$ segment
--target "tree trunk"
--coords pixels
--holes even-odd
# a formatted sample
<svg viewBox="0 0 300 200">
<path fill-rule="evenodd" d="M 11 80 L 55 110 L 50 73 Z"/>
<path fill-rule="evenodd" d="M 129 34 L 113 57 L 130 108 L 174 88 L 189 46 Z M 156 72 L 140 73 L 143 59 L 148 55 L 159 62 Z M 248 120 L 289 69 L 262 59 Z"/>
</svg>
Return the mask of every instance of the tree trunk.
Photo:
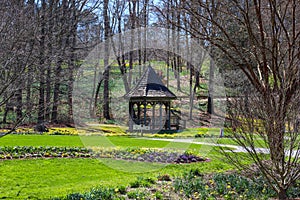
<svg viewBox="0 0 300 200">
<path fill-rule="evenodd" d="M 176 49 L 179 54 L 180 50 L 180 37 L 181 39 L 180 34 L 181 27 L 180 29 L 181 19 L 181 14 L 180 9 L 176 9 L 177 15 L 177 41 L 178 39 L 176 46 L 177 46 Z M 181 58 L 178 54 L 176 57 L 177 63 L 176 61 L 177 65 L 177 90 L 180 91 L 181 91 L 180 75 L 182 70 L 181 63 L 182 65 L 181 61 Z M 176 1 L 175 0 L 176 4 L 176 7 L 179 7 L 180 5 L 180 0 Z"/>
<path fill-rule="evenodd" d="M 143 57 L 143 72 L 145 69 L 145 64 L 147 60 L 147 48 L 146 50 L 147 44 L 147 33 L 146 35 L 147 31 L 146 28 L 148 24 L 148 8 L 149 0 L 145 0 L 144 5 L 144 14 L 143 16 L 144 30 L 145 28 L 144 33 L 144 43 L 143 48 L 144 46 Z"/>
<path fill-rule="evenodd" d="M 118 18 L 118 42 L 120 46 L 117 58 L 117 60 L 122 77 L 124 86 L 125 88 L 125 92 L 128 93 L 130 89 L 129 86 L 127 78 L 126 70 L 126 66 L 124 52 L 124 41 L 123 43 L 122 38 L 122 20 L 120 16 Z"/>
<path fill-rule="evenodd" d="M 278 199 L 280 200 L 284 200 L 288 199 L 287 192 L 285 189 L 281 188 L 280 189 L 280 190 L 278 194 Z"/>
<path fill-rule="evenodd" d="M 46 106 L 45 115 L 45 119 L 50 122 L 51 106 L 50 108 L 51 102 L 51 89 L 52 91 L 51 82 L 52 82 L 51 78 L 52 72 L 51 67 L 53 62 L 52 58 L 53 54 L 53 48 L 52 43 L 54 43 L 54 35 L 53 31 L 54 27 L 54 20 L 52 19 L 54 12 L 54 4 L 53 0 L 51 0 L 50 2 L 49 0 L 48 17 L 48 30 L 47 28 L 48 33 L 47 50 L 48 56 L 46 61 L 47 65 L 46 70 L 46 100 L 45 104 Z"/>
<path fill-rule="evenodd" d="M 108 0 L 104 0 L 103 5 L 103 9 L 104 27 L 104 33 L 105 45 L 104 65 L 103 82 L 104 86 L 103 93 L 103 116 L 106 120 L 110 120 L 111 119 L 110 115 L 109 100 L 109 73 L 110 69 L 109 64 L 109 40 L 108 42 L 110 31 L 110 25 L 108 13 Z"/>
<path fill-rule="evenodd" d="M 5 91 L 3 95 L 5 101 L 6 99 L 4 112 L 2 122 L 4 124 L 8 123 L 7 122 L 7 115 L 9 111 L 9 102 L 7 97 L 7 93 Z"/>
<path fill-rule="evenodd" d="M 31 116 L 32 105 L 33 105 L 31 101 L 32 101 L 31 96 L 32 90 L 31 92 L 32 82 L 32 76 L 31 74 L 32 72 L 29 68 L 29 77 L 27 78 L 26 87 L 26 112 L 28 116 L 28 121 L 31 121 L 32 114 Z"/>
<path fill-rule="evenodd" d="M 62 25 L 60 32 L 58 34 L 58 40 L 57 44 L 58 48 L 58 60 L 56 64 L 56 67 L 54 71 L 55 78 L 54 79 L 53 97 L 53 101 L 51 117 L 51 121 L 55 123 L 58 123 L 58 113 L 59 115 L 58 109 L 60 97 L 60 90 L 62 78 L 61 76 L 62 74 L 62 69 L 64 62 L 64 60 L 67 60 L 67 47 L 70 47 L 70 38 L 71 34 L 70 23 L 70 13 L 69 4 L 68 0 L 63 0 L 62 3 L 61 7 L 59 10 L 61 13 L 58 17 L 59 22 L 63 24 Z"/>
<path fill-rule="evenodd" d="M 46 74 L 46 85 L 45 83 L 46 89 L 46 99 L 45 106 L 46 104 L 45 113 L 45 120 L 49 121 L 50 120 L 51 106 L 50 108 L 51 102 L 50 104 L 51 100 L 51 88 L 52 90 L 51 85 L 51 69 L 50 64 L 49 62 L 47 67 Z"/>
<path fill-rule="evenodd" d="M 170 64 L 170 21 L 169 23 L 170 19 L 170 3 L 168 0 L 167 5 L 167 11 L 166 15 L 167 23 L 167 49 L 168 49 L 166 62 L 167 64 L 167 88 L 169 88 L 169 72 L 170 68 L 169 70 Z"/>
<path fill-rule="evenodd" d="M 32 64 L 28 66 L 28 74 L 26 82 L 26 113 L 28 117 L 28 121 L 31 122 L 33 105 L 32 100 L 32 87 L 34 75 L 34 70 Z M 31 20 L 35 17 L 35 4 L 34 0 L 29 0 L 28 3 L 29 8 L 30 8 L 29 12 L 31 19 Z M 35 44 L 34 34 L 34 30 L 33 28 L 30 32 L 30 36 L 31 38 L 29 42 L 30 49 L 34 50 Z"/>
<path fill-rule="evenodd" d="M 16 93 L 15 95 L 16 97 L 16 116 L 17 121 L 20 121 L 22 119 L 23 115 L 22 110 L 23 106 L 22 97 L 22 90 L 23 89 L 19 88 Z M 20 85 L 19 87 L 21 87 Z"/>
<path fill-rule="evenodd" d="M 44 111 L 45 111 L 44 98 L 44 92 L 45 84 L 44 75 L 42 71 L 40 74 L 39 94 L 39 98 L 38 109 L 38 123 L 43 123 L 45 118 Z"/>
<path fill-rule="evenodd" d="M 207 113 L 212 114 L 214 114 L 214 105 L 213 101 L 214 87 L 214 73 L 215 67 L 214 62 L 211 58 L 210 62 L 209 77 L 209 85 L 208 98 Z"/>
<path fill-rule="evenodd" d="M 41 36 L 39 50 L 40 51 L 39 64 L 40 73 L 39 74 L 39 93 L 38 112 L 38 122 L 39 124 L 44 122 L 45 118 L 45 100 L 44 102 L 45 94 L 45 65 L 44 67 L 45 61 L 45 27 L 46 25 L 45 20 L 46 4 L 45 0 L 42 0 L 41 27 L 41 33 L 40 31 Z"/>
<path fill-rule="evenodd" d="M 141 31 L 138 31 L 137 35 L 138 39 L 138 52 L 137 50 L 138 56 L 138 63 L 139 73 L 139 77 L 141 77 L 142 73 L 141 67 L 142 63 L 142 50 L 141 52 L 142 45 L 142 41 L 141 39 L 142 35 Z M 141 2 L 137 1 L 137 16 L 141 15 L 140 14 L 139 12 L 140 8 L 140 3 Z M 138 29 L 139 28 L 141 28 L 141 22 L 139 17 L 136 21 Z"/>
<path fill-rule="evenodd" d="M 58 109 L 59 101 L 60 87 L 60 83 L 61 69 L 62 61 L 59 61 L 57 64 L 57 66 L 55 72 L 55 80 L 53 94 L 53 103 L 51 117 L 51 121 L 55 123 L 59 122 L 58 121 Z"/>
<path fill-rule="evenodd" d="M 71 25 L 70 31 L 71 29 L 71 33 L 70 42 L 71 40 L 70 46 L 70 50 L 71 52 L 68 67 L 69 65 L 68 80 L 67 100 L 68 104 L 68 117 L 69 117 L 68 121 L 72 124 L 74 123 L 73 116 L 73 89 L 74 75 L 74 71 L 76 66 L 75 62 L 75 50 L 76 46 L 77 28 L 76 9 L 75 0 L 72 0 L 72 5 L 71 10 L 72 14 L 71 21 L 70 27 Z"/>
<path fill-rule="evenodd" d="M 136 20 L 136 0 L 131 0 L 133 1 L 129 2 L 130 21 L 131 27 L 130 44 L 129 61 L 129 78 L 128 83 L 129 81 L 129 86 L 130 88 L 132 83 L 132 79 L 133 61 L 133 48 L 135 40 L 135 36 L 134 32 Z"/>
</svg>

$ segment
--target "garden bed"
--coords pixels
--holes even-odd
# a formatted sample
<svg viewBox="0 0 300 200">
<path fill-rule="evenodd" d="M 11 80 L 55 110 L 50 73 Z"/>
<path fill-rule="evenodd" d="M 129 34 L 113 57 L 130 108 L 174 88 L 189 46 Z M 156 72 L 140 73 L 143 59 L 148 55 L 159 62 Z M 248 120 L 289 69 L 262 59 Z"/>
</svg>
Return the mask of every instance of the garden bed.
<svg viewBox="0 0 300 200">
<path fill-rule="evenodd" d="M 117 159 L 130 160 L 146 162 L 159 163 L 191 163 L 209 161 L 209 159 L 198 156 L 193 153 L 188 151 L 182 152 L 170 150 L 171 151 L 156 149 L 155 149 L 133 148 L 128 148 L 124 149 L 113 149 L 109 150 L 103 149 L 98 149 L 96 152 L 96 156 L 102 158 L 113 158 Z"/>
<path fill-rule="evenodd" d="M 15 147 L 0 147 L 0 159 L 4 160 L 13 159 L 21 159 L 42 158 L 75 158 L 92 157 L 93 153 L 90 149 L 78 147 L 41 147 L 23 146 L 21 147 L 17 146 Z"/>
<path fill-rule="evenodd" d="M 139 177 L 133 182 L 132 182 L 127 186 L 121 186 L 113 188 L 101 187 L 94 188 L 90 191 L 85 193 L 74 193 L 62 198 L 53 198 L 57 200 L 61 199 L 66 200 L 81 199 L 85 200 L 104 199 L 110 200 L 121 199 L 150 199 L 148 200 L 169 199 L 226 199 L 230 200 L 237 199 L 241 200 L 248 199 L 257 200 L 274 199 L 276 195 L 275 191 L 270 187 L 265 179 L 261 176 L 257 176 L 252 180 L 236 172 L 226 173 L 204 174 L 197 168 L 176 177 L 171 177 L 166 174 L 158 176 L 157 179 L 143 177 Z M 299 187 L 299 182 L 298 185 L 294 185 L 288 192 L 288 197 L 295 199 L 300 196 L 300 192 L 296 189 Z"/>
<path fill-rule="evenodd" d="M 11 159 L 20 159 L 43 158 L 82 158 L 86 157 L 101 158 L 110 158 L 117 159 L 138 161 L 142 162 L 163 163 L 191 163 L 209 161 L 209 159 L 201 157 L 190 152 L 186 151 L 186 152 L 170 151 L 154 149 L 133 148 L 119 149 L 99 149 L 93 150 L 85 148 L 79 147 L 28 147 L 26 146 L 20 147 L 0 147 L 0 159 L 4 160 Z"/>
</svg>

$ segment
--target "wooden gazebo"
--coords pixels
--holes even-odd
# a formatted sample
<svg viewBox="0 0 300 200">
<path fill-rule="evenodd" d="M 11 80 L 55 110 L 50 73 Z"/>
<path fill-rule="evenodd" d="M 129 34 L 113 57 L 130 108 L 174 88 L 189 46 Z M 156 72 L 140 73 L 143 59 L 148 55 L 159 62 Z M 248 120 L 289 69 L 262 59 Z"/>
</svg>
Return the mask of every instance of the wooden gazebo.
<svg viewBox="0 0 300 200">
<path fill-rule="evenodd" d="M 180 126 L 180 116 L 171 109 L 171 101 L 177 98 L 175 94 L 170 91 L 163 83 L 161 79 L 150 65 L 144 72 L 140 79 L 137 83 L 125 96 L 129 101 L 129 132 L 151 132 L 166 131 L 179 130 Z"/>
</svg>

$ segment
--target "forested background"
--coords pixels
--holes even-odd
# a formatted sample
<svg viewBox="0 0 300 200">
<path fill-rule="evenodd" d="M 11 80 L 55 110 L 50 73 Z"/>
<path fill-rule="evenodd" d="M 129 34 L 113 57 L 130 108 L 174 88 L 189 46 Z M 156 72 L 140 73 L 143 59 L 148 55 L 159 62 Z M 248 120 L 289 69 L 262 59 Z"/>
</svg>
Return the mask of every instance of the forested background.
<svg viewBox="0 0 300 200">
<path fill-rule="evenodd" d="M 81 73 L 80 66 L 84 59 L 93 48 L 110 37 L 138 28 L 153 27 L 160 27 L 169 29 L 168 38 L 185 35 L 186 39 L 193 37 L 188 26 L 194 20 L 182 11 L 181 7 L 184 2 L 180 0 L 157 1 L 147 0 L 115 0 L 111 1 L 61 0 L 49 0 L 7 1 L 3 0 L 0 7 L 1 23 L 0 29 L 1 37 L 0 58 L 1 82 L 0 91 L 1 97 L 0 107 L 1 116 L 0 120 L 4 128 L 7 124 L 58 123 L 73 124 L 72 96 L 74 79 Z M 182 90 L 180 78 L 185 70 L 185 80 L 190 86 L 186 96 L 192 94 L 192 101 L 197 90 L 200 86 L 200 66 L 191 66 L 178 55 L 153 49 L 142 48 L 135 51 L 125 53 L 116 59 L 116 65 L 120 75 L 128 74 L 127 79 L 123 84 L 127 93 L 134 83 L 131 71 L 139 66 L 139 76 L 150 60 L 156 60 L 164 62 L 167 67 L 167 73 L 162 74 L 167 78 L 166 85 L 169 86 L 169 71 L 178 80 L 172 83 L 178 91 Z M 109 104 L 110 95 L 109 76 L 109 67 L 95 88 L 95 99 L 101 99 L 101 112 L 98 116 L 106 119 L 111 119 Z M 137 40 L 141 42 L 145 34 L 132 32 L 132 38 L 122 42 L 130 44 Z M 212 114 L 212 102 L 209 98 L 208 112 Z M 209 44 L 199 40 L 199 45 L 209 48 Z M 210 65 L 211 69 L 210 75 L 213 76 L 214 65 Z M 104 59 L 104 66 L 108 65 L 108 61 Z M 173 43 L 174 49 L 178 48 Z"/>
<path fill-rule="evenodd" d="M 90 51 L 99 44 L 116 35 L 131 31 L 131 37 L 121 42 L 129 46 L 136 41 L 141 42 L 147 35 L 132 31 L 138 28 L 159 27 L 169 30 L 167 34 L 168 41 L 176 53 L 179 47 L 171 39 L 183 36 L 186 40 L 195 39 L 206 51 L 212 60 L 203 60 L 203 65 L 193 66 L 178 55 L 171 52 L 165 52 L 154 49 L 147 49 L 147 44 L 141 45 L 145 48 L 125 53 L 117 57 L 114 65 L 121 75 L 126 75 L 123 82 L 126 93 L 135 83 L 131 74 L 132 70 L 139 69 L 139 75 L 150 61 L 156 60 L 164 63 L 167 69 L 163 74 L 167 86 L 181 92 L 187 99 L 190 109 L 187 119 L 191 119 L 194 106 L 193 101 L 200 98 L 206 98 L 204 112 L 210 114 L 214 113 L 214 80 L 216 71 L 221 73 L 225 80 L 227 96 L 235 96 L 244 97 L 253 93 L 263 94 L 262 98 L 269 99 L 268 94 L 286 93 L 289 98 L 292 92 L 297 91 L 297 66 L 299 54 L 299 31 L 299 9 L 296 1 L 283 3 L 264 0 L 260 1 L 209 1 L 165 0 L 161 1 L 145 0 L 40 0 L 11 1 L 3 0 L 0 4 L 0 41 L 0 76 L 0 110 L 1 116 L 0 120 L 2 124 L 58 123 L 73 124 L 72 96 L 74 79 L 81 73 L 80 66 Z M 110 112 L 111 89 L 109 84 L 111 65 L 109 60 L 103 59 L 105 70 L 102 74 L 94 74 L 96 82 L 94 99 L 101 104 L 99 118 L 110 120 L 112 116 Z M 206 77 L 204 81 L 201 71 L 204 66 Z M 199 93 L 200 89 L 205 89 L 204 97 Z M 171 73 L 177 81 L 170 82 Z M 273 105 L 267 101 L 265 105 Z M 274 106 L 267 112 L 272 112 Z M 285 68 L 281 65 L 290 66 Z M 188 85 L 188 89 L 183 87 Z"/>
</svg>

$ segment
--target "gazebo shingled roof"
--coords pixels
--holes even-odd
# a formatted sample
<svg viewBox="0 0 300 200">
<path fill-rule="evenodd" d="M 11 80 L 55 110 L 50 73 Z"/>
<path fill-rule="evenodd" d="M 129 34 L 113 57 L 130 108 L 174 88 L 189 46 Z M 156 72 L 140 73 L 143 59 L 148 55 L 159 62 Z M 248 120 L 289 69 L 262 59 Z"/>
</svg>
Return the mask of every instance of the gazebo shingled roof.
<svg viewBox="0 0 300 200">
<path fill-rule="evenodd" d="M 152 99 L 156 98 L 163 99 L 175 99 L 177 98 L 175 94 L 170 91 L 163 83 L 161 79 L 157 74 L 154 69 L 150 66 L 148 66 L 148 67 L 143 74 L 138 82 L 125 96 L 125 98 L 136 99 L 141 99 L 148 98 Z"/>
</svg>

